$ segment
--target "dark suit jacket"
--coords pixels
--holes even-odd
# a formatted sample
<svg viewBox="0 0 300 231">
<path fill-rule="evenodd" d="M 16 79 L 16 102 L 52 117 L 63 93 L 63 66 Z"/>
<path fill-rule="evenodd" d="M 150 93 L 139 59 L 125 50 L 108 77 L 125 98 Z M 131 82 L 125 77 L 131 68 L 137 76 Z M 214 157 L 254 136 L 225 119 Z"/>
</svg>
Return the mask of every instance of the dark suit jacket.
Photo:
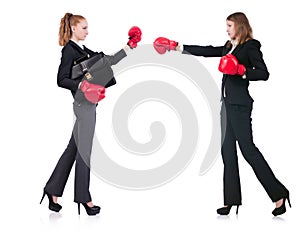
<svg viewBox="0 0 300 231">
<path fill-rule="evenodd" d="M 80 48 L 76 43 L 71 40 L 63 47 L 62 51 L 61 62 L 59 66 L 57 77 L 57 82 L 58 86 L 64 88 L 69 89 L 72 93 L 73 97 L 74 97 L 77 90 L 78 90 L 78 86 L 83 77 L 83 75 L 82 78 L 75 79 L 71 79 L 72 66 L 74 65 L 74 61 L 75 61 L 82 57 L 87 55 L 87 54 L 91 56 L 97 53 L 91 50 L 84 46 L 83 45 L 84 49 Z M 104 55 L 108 58 L 111 65 L 115 65 L 117 63 L 123 58 L 127 55 L 123 49 L 122 49 L 114 55 Z"/>
<path fill-rule="evenodd" d="M 240 64 L 243 64 L 246 68 L 246 77 L 244 80 L 241 76 L 235 75 L 230 75 L 224 74 L 222 81 L 222 93 L 225 88 L 225 99 L 228 103 L 245 105 L 246 104 L 251 104 L 253 100 L 248 91 L 249 81 L 266 80 L 269 78 L 269 73 L 267 69 L 266 65 L 263 59 L 263 55 L 260 49 L 261 45 L 260 42 L 254 39 L 250 39 L 244 43 L 239 45 L 233 50 L 232 54 L 236 57 Z M 184 48 L 183 53 L 206 57 L 221 57 L 227 54 L 231 50 L 231 46 L 228 46 L 228 41 L 224 46 L 220 46 L 216 47 L 210 46 L 184 45 L 183 48 Z"/>
</svg>

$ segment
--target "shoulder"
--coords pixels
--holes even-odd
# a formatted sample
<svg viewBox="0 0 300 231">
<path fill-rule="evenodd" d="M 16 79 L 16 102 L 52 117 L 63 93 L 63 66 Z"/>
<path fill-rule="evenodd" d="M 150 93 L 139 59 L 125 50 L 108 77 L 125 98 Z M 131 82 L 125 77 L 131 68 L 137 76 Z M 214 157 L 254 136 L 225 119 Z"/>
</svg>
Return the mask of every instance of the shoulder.
<svg viewBox="0 0 300 231">
<path fill-rule="evenodd" d="M 261 45 L 261 44 L 258 40 L 254 39 L 251 39 L 247 40 L 244 44 L 246 45 L 244 46 L 255 48 L 260 49 Z"/>
<path fill-rule="evenodd" d="M 62 48 L 62 56 L 66 56 L 68 58 L 77 58 L 81 56 L 86 55 L 87 51 L 86 51 L 81 48 L 71 40 Z"/>
<path fill-rule="evenodd" d="M 74 48 L 70 42 L 68 42 L 62 49 L 61 51 L 63 55 L 69 55 L 74 53 Z"/>
</svg>

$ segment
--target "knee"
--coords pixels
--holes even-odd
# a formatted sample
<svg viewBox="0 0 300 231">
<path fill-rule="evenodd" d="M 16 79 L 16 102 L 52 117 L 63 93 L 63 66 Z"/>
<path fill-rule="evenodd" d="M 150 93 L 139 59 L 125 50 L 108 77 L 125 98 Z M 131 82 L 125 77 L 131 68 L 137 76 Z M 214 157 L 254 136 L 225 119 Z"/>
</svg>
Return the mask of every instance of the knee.
<svg viewBox="0 0 300 231">
<path fill-rule="evenodd" d="M 248 163 L 250 164 L 263 157 L 262 156 L 262 155 L 258 148 L 253 144 L 245 147 L 241 147 L 241 151 L 243 156 Z"/>
</svg>

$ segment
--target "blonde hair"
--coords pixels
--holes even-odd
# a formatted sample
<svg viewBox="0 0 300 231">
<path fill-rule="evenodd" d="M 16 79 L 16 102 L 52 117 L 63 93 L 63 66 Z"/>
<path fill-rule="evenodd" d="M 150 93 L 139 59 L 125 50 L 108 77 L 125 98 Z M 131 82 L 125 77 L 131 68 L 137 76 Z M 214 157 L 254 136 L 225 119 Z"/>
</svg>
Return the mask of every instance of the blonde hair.
<svg viewBox="0 0 300 231">
<path fill-rule="evenodd" d="M 247 41 L 248 40 L 253 38 L 253 36 L 252 29 L 248 20 L 245 14 L 241 12 L 237 12 L 232 14 L 227 17 L 227 20 L 234 22 L 235 29 L 238 37 L 238 43 L 241 44 Z"/>
<path fill-rule="evenodd" d="M 74 26 L 76 26 L 80 21 L 85 19 L 83 16 L 79 15 L 74 15 L 70 13 L 66 13 L 62 19 L 61 17 L 61 20 L 59 30 L 59 45 L 61 46 L 65 46 L 69 41 L 71 39 L 72 33 L 71 27 Z"/>
</svg>

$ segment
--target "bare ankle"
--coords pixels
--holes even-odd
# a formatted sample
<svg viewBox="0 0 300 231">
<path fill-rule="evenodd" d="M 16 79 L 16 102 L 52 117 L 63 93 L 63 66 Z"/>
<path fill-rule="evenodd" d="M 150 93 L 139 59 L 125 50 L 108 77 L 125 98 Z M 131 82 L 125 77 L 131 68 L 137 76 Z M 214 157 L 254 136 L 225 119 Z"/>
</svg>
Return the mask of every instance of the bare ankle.
<svg viewBox="0 0 300 231">
<path fill-rule="evenodd" d="M 58 197 L 54 196 L 52 196 L 54 204 L 55 203 L 57 203 Z"/>
<path fill-rule="evenodd" d="M 89 207 L 93 207 L 94 206 L 92 201 L 86 203 Z"/>
<path fill-rule="evenodd" d="M 276 206 L 276 208 L 280 207 L 283 203 L 283 198 L 275 202 Z"/>
</svg>

